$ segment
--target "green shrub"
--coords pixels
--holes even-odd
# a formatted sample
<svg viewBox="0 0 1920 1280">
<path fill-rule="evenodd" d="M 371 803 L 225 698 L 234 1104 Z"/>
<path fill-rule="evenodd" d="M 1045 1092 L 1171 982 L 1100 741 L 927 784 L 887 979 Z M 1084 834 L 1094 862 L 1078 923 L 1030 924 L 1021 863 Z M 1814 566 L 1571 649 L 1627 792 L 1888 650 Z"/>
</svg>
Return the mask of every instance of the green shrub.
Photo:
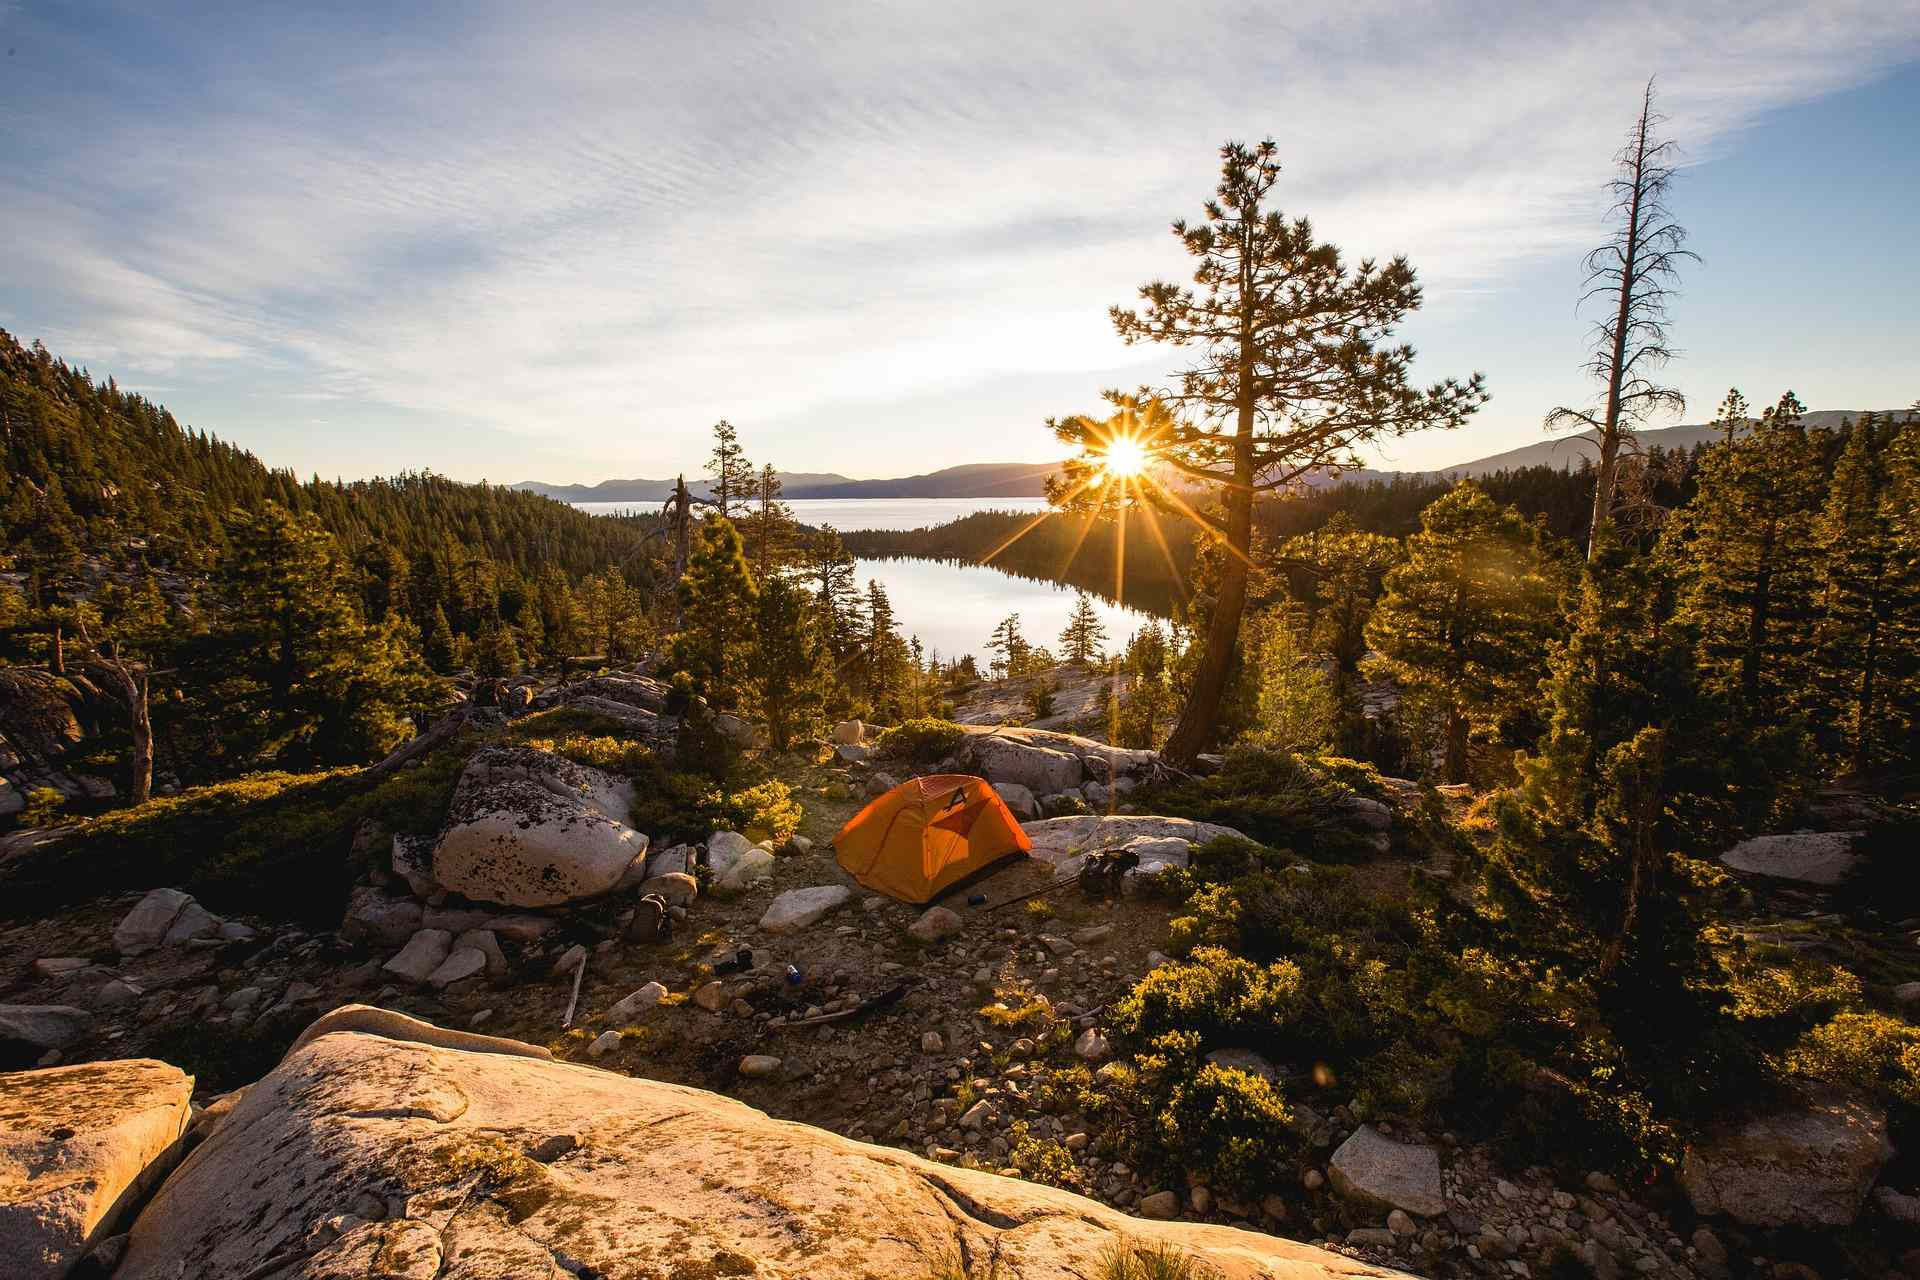
<svg viewBox="0 0 1920 1280">
<path fill-rule="evenodd" d="M 805 813 L 786 783 L 774 777 L 750 784 L 732 785 L 699 774 L 656 768 L 637 779 L 632 816 L 633 826 L 650 834 L 657 842 L 703 840 L 714 830 L 735 830 L 757 838 L 786 839 L 797 829 Z"/>
<path fill-rule="evenodd" d="M 1298 1145 L 1289 1127 L 1293 1119 L 1277 1087 L 1260 1076 L 1208 1063 L 1173 1084 L 1155 1116 L 1159 1142 L 1168 1153 L 1177 1153 L 1187 1168 L 1205 1177 L 1210 1184 L 1241 1193 L 1274 1183 L 1284 1162 Z"/>
<path fill-rule="evenodd" d="M 1008 1161 L 1027 1180 L 1071 1190 L 1084 1190 L 1083 1180 L 1070 1152 L 1059 1142 L 1032 1135 L 1022 1120 L 1011 1127 L 1009 1134 L 1012 1146 Z"/>
<path fill-rule="evenodd" d="M 966 730 L 951 721 L 923 717 L 908 720 L 883 732 L 876 741 L 876 750 L 881 754 L 902 759 L 920 769 L 929 768 L 955 753 L 967 737 Z"/>
<path fill-rule="evenodd" d="M 1114 1027 L 1121 1035 L 1148 1040 L 1173 1031 L 1195 1032 L 1206 1044 L 1218 1044 L 1231 1039 L 1264 1043 L 1274 1041 L 1305 1006 L 1300 967 L 1286 960 L 1263 966 L 1218 947 L 1196 947 L 1189 963 L 1165 964 L 1147 974 L 1114 1008 Z"/>
<path fill-rule="evenodd" d="M 1293 850 L 1316 861 L 1349 861 L 1371 856 L 1371 847 L 1354 824 L 1338 813 L 1339 802 L 1358 791 L 1372 774 L 1366 766 L 1338 759 L 1323 763 L 1276 751 L 1245 749 L 1231 752 L 1220 770 L 1209 776 L 1145 790 L 1135 798 L 1148 811 L 1229 825 L 1272 848 Z"/>
<path fill-rule="evenodd" d="M 24 828 L 41 828 L 56 825 L 66 804 L 66 795 L 51 786 L 34 787 L 26 793 L 24 806 L 17 816 L 17 823 Z"/>
<path fill-rule="evenodd" d="M 1910 1107 L 1920 1107 L 1920 1028 L 1883 1013 L 1859 1011 L 1840 1014 L 1807 1032 L 1786 1055 L 1785 1068 L 1791 1072 L 1828 1082 L 1865 1088 Z"/>
</svg>

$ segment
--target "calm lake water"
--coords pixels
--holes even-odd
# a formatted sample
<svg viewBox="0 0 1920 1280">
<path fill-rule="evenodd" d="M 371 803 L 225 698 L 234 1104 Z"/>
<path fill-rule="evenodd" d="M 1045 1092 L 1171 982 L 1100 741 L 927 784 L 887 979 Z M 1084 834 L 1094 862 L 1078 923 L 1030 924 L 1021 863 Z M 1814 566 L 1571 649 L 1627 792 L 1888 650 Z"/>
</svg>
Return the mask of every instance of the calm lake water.
<svg viewBox="0 0 1920 1280">
<path fill-rule="evenodd" d="M 1058 650 L 1058 638 L 1075 603 L 1075 591 L 1054 584 L 1015 577 L 987 567 L 915 559 L 887 560 L 857 560 L 860 584 L 875 578 L 884 585 L 905 634 L 917 635 L 925 645 L 947 659 L 972 652 L 984 668 L 990 652 L 985 645 L 998 623 L 1010 613 L 1019 613 L 1022 632 L 1030 643 Z M 1092 601 L 1107 629 L 1106 649 L 1119 649 L 1129 635 L 1150 620 L 1148 615 L 1093 596 Z"/>
<path fill-rule="evenodd" d="M 985 665 L 988 638 L 1000 620 L 1017 611 L 1027 640 L 1054 648 L 1076 600 L 1071 589 L 1012 576 L 990 568 L 921 560 L 860 560 L 856 564 L 861 585 L 877 578 L 886 589 L 904 633 L 920 637 L 923 644 L 949 658 L 972 652 Z M 788 502 L 797 520 L 813 526 L 829 524 L 841 531 L 910 529 L 943 524 L 980 510 L 1039 512 L 1047 507 L 1043 498 L 801 499 Z M 1114 650 L 1150 618 L 1147 614 L 1093 597 L 1094 604 L 1108 630 L 1107 647 Z M 658 509 L 658 504 L 584 502 L 573 504 L 594 515 Z"/>
</svg>

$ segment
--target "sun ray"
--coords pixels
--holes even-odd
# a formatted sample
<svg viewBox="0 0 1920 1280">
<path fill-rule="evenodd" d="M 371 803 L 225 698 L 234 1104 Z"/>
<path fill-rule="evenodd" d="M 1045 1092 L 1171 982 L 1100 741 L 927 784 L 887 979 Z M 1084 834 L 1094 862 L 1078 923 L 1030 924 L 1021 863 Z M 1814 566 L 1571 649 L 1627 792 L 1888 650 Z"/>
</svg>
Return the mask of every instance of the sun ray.
<svg viewBox="0 0 1920 1280">
<path fill-rule="evenodd" d="M 1091 485 L 1093 477 L 1089 475 L 1083 478 L 1059 497 L 1056 504 L 1038 513 L 1028 522 L 982 558 L 979 563 L 987 564 L 1033 530 L 1048 517 L 1059 513 L 1058 508 L 1083 492 Z"/>
<path fill-rule="evenodd" d="M 1083 514 L 1078 533 L 1062 562 L 1056 574 L 1057 578 L 1064 579 L 1085 542 L 1097 517 L 1096 512 L 1087 512 Z"/>
<path fill-rule="evenodd" d="M 1161 552 L 1166 564 L 1170 575 L 1181 595 L 1186 593 L 1186 583 L 1171 552 L 1170 545 L 1159 523 L 1155 509 L 1149 504 L 1144 507 L 1142 513 L 1150 533 Z"/>
<path fill-rule="evenodd" d="M 1235 546 L 1228 537 L 1196 511 L 1173 490 L 1149 476 L 1147 480 L 1157 492 L 1189 518 L 1217 542 L 1251 568 L 1258 568 L 1248 555 Z"/>
</svg>

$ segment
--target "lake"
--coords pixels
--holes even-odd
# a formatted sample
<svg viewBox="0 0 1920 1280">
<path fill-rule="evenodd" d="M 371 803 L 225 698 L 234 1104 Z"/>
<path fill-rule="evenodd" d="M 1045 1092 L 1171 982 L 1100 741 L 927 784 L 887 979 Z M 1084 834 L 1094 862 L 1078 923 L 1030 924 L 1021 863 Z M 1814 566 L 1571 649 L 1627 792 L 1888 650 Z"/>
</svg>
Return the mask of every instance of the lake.
<svg viewBox="0 0 1920 1280">
<path fill-rule="evenodd" d="M 862 560 L 856 564 L 860 584 L 877 579 L 885 586 L 904 633 L 919 637 L 926 647 L 948 659 L 972 652 L 984 667 L 989 656 L 986 643 L 996 625 L 1010 613 L 1020 614 L 1022 632 L 1031 643 L 1055 649 L 1076 599 L 1073 589 L 1005 574 L 990 568 L 925 560 Z M 830 524 L 839 531 L 912 529 L 943 524 L 980 510 L 1038 512 L 1047 509 L 1044 498 L 885 498 L 881 499 L 795 499 L 787 503 L 800 523 L 817 526 Z M 1107 648 L 1118 649 L 1151 615 L 1095 597 L 1093 603 L 1107 629 Z M 659 510 L 659 504 L 581 502 L 573 505 L 594 515 Z"/>
<path fill-rule="evenodd" d="M 797 499 L 785 501 L 798 522 L 812 526 L 830 525 L 840 532 L 856 530 L 906 530 L 941 525 L 978 511 L 1040 512 L 1048 507 L 1045 498 L 839 498 Z M 661 503 L 577 502 L 573 506 L 590 514 L 602 515 L 659 512 Z"/>
<path fill-rule="evenodd" d="M 858 581 L 864 586 L 871 578 L 882 582 L 905 634 L 917 635 L 925 645 L 945 658 L 974 653 L 984 670 L 990 655 L 986 643 L 997 624 L 1010 613 L 1019 613 L 1022 633 L 1030 643 L 1058 651 L 1058 636 L 1065 627 L 1076 598 L 1073 589 L 1013 576 L 988 567 L 916 559 L 857 560 Z M 1093 596 L 1091 600 L 1107 630 L 1106 647 L 1110 652 L 1122 647 L 1130 634 L 1151 620 L 1149 615 Z"/>
</svg>

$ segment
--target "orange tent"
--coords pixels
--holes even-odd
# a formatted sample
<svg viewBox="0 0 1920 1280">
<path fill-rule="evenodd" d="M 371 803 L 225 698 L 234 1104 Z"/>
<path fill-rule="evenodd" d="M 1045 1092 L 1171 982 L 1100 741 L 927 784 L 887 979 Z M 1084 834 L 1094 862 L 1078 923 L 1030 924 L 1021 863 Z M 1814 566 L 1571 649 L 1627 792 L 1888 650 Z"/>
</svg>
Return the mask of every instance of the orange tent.
<svg viewBox="0 0 1920 1280">
<path fill-rule="evenodd" d="M 935 775 L 908 780 L 878 797 L 846 823 L 834 839 L 839 864 L 863 886 L 915 905 L 929 902 L 957 883 L 1009 855 L 1030 852 L 1031 843 L 1008 808 L 985 779 L 964 775 Z"/>
</svg>

